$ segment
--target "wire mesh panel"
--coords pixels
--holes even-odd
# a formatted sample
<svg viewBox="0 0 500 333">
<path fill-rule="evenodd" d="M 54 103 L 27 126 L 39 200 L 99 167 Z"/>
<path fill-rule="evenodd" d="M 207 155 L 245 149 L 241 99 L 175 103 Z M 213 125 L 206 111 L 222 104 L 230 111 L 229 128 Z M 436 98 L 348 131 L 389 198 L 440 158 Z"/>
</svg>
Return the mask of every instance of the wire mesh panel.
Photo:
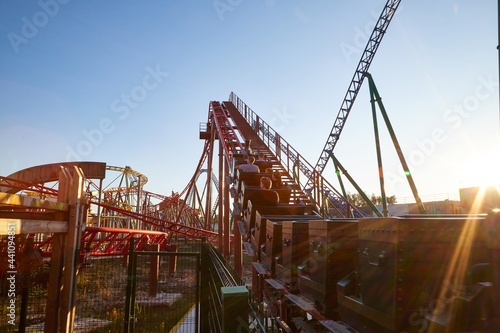
<svg viewBox="0 0 500 333">
<path fill-rule="evenodd" d="M 198 315 L 199 273 L 199 242 L 194 241 L 190 242 L 184 241 L 171 246 L 174 250 L 185 251 L 185 253 L 163 252 L 155 256 L 145 253 L 140 253 L 133 256 L 91 256 L 79 264 L 76 285 L 74 332 L 126 332 L 126 322 L 135 323 L 130 331 L 143 332 L 197 332 L 196 327 Z M 0 317 L 6 319 L 0 321 L 0 332 L 44 332 L 50 270 L 50 259 L 41 257 L 39 250 L 33 250 L 33 244 L 26 246 L 26 238 L 15 237 L 10 250 L 8 239 L 0 237 Z M 127 304 L 127 295 L 130 263 L 135 260 L 134 270 L 136 283 L 134 283 L 136 294 L 131 318 L 126 316 Z M 154 289 L 151 284 L 152 258 L 158 258 Z M 14 258 L 9 263 L 9 253 Z"/>
<path fill-rule="evenodd" d="M 41 267 L 27 274 L 17 272 L 12 274 L 8 273 L 0 275 L 0 316 L 2 319 L 0 322 L 0 332 L 17 332 L 22 331 L 22 327 L 25 327 L 27 332 L 43 332 L 43 324 L 45 317 L 45 308 L 47 296 L 47 289 L 46 280 L 41 280 L 41 274 L 48 273 L 45 267 Z"/>
<path fill-rule="evenodd" d="M 78 277 L 75 310 L 75 315 L 74 330 L 81 332 L 119 332 L 123 330 L 123 325 L 125 309 L 125 295 L 127 279 L 127 259 L 122 256 L 110 256 L 106 257 L 98 257 L 90 259 L 87 265 L 82 268 Z"/>
<path fill-rule="evenodd" d="M 33 249 L 33 240 L 23 236 L 2 236 L 0 239 L 0 319 L 0 332 L 16 332 L 23 331 L 32 332 L 43 331 L 43 324 L 45 317 L 45 308 L 47 296 L 47 284 L 49 272 L 49 266 L 47 261 L 43 259 L 39 251 Z"/>
<path fill-rule="evenodd" d="M 196 332 L 199 297 L 199 263 L 200 257 L 198 253 L 177 253 L 155 252 L 135 252 L 136 264 L 134 298 L 132 313 L 133 327 L 133 332 Z"/>
</svg>

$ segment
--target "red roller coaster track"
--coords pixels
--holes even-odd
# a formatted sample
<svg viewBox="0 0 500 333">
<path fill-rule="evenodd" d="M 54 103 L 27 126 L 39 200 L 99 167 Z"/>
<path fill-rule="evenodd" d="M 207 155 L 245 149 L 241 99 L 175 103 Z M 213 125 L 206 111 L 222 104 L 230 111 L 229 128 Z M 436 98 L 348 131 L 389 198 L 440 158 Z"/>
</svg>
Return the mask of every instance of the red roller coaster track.
<svg viewBox="0 0 500 333">
<path fill-rule="evenodd" d="M 321 210 L 320 204 L 325 201 L 323 187 L 333 188 L 319 173 L 315 174 L 314 191 L 308 193 L 304 192 L 296 165 L 307 163 L 298 153 L 235 95 L 231 94 L 229 102 L 209 102 L 207 133 L 199 133 L 205 140 L 203 152 L 193 176 L 181 194 L 174 193 L 170 196 L 156 194 L 143 190 L 145 176 L 128 168 L 109 167 L 102 163 L 91 162 L 59 163 L 34 167 L 19 171 L 8 177 L 0 177 L 0 218 L 11 217 L 22 218 L 23 214 L 31 219 L 52 219 L 57 209 L 53 207 L 59 191 L 43 185 L 52 182 L 57 182 L 57 174 L 61 168 L 70 166 L 80 168 L 86 179 L 85 201 L 88 207 L 93 207 L 104 213 L 97 217 L 98 224 L 86 227 L 81 237 L 82 243 L 81 250 L 93 256 L 123 254 L 128 250 L 126 243 L 132 237 L 137 238 L 138 249 L 148 242 L 165 246 L 174 234 L 192 239 L 206 238 L 209 242 L 217 242 L 229 249 L 229 242 L 241 241 L 233 235 L 234 227 L 231 227 L 232 212 L 229 207 L 230 202 L 229 195 L 232 168 L 234 155 L 242 153 L 244 141 L 251 141 L 253 150 L 265 153 L 273 162 L 273 167 L 281 172 L 283 178 L 293 189 L 292 198 L 293 202 L 309 204 L 315 203 L 317 212 Z M 210 171 L 215 149 L 214 141 L 218 139 L 220 143 L 219 150 L 219 195 L 215 203 L 223 208 L 216 219 L 212 214 L 215 210 L 209 194 L 205 204 L 196 183 L 205 161 Z M 134 184 L 130 186 L 114 186 L 109 190 L 102 190 L 102 182 L 106 170 L 116 171 L 122 169 L 124 179 Z M 335 207 L 338 216 L 348 216 L 357 210 L 342 198 L 344 203 Z M 52 238 L 48 237 L 38 241 L 37 246 L 44 251 L 45 256 L 50 255 Z M 210 179 L 212 172 L 207 172 L 206 192 L 211 192 Z M 192 198 L 198 199 L 199 204 L 195 207 L 192 202 L 187 202 Z M 69 210 L 67 206 L 65 211 L 57 214 L 67 214 Z M 101 185 L 97 185 L 94 179 L 99 179 Z M 137 201 L 131 205 L 130 198 Z M 99 190 L 99 198 L 94 194 Z M 120 222 L 107 223 L 111 220 Z M 125 224 L 119 221 L 130 221 Z M 234 248 L 240 248 L 239 243 Z M 228 249 L 224 254 L 229 255 Z M 16 200 L 12 199 L 15 194 Z"/>
</svg>

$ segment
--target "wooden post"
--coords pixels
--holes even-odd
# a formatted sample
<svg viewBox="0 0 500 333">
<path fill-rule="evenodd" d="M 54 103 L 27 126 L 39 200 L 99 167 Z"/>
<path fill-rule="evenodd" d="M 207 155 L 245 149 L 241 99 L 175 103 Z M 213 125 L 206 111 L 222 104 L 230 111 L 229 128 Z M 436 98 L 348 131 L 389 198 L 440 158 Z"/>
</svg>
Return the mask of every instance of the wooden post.
<svg viewBox="0 0 500 333">
<path fill-rule="evenodd" d="M 46 314 L 44 330 L 45 333 L 59 332 L 59 293 L 61 286 L 61 273 L 63 269 L 63 263 L 64 247 L 66 243 L 67 233 L 63 234 L 56 233 L 53 238 L 53 246 L 51 258 L 51 263 L 49 275 L 48 291 L 46 307 Z M 68 202 L 69 190 L 69 183 L 65 169 L 61 168 L 59 176 L 58 202 Z"/>
<path fill-rule="evenodd" d="M 82 230 L 85 226 L 87 215 L 84 203 L 82 202 L 84 195 L 84 175 L 80 168 L 74 167 L 71 179 L 70 196 L 69 195 L 70 213 L 68 231 L 67 246 L 65 252 L 65 267 L 63 275 L 63 281 L 62 296 L 60 301 L 61 311 L 61 323 L 60 332 L 73 332 L 73 327 L 75 312 L 76 280 L 77 282 L 78 255 L 80 250 L 80 246 Z"/>
<path fill-rule="evenodd" d="M 59 185 L 58 202 L 64 202 L 70 204 L 70 209 L 68 225 L 68 232 L 64 234 L 55 234 L 53 240 L 53 247 L 51 261 L 45 323 L 44 332 L 72 332 L 75 312 L 75 301 L 78 257 L 77 255 L 80 248 L 81 234 L 86 222 L 88 206 L 83 202 L 84 190 L 84 177 L 83 172 L 76 166 L 71 170 L 61 167 L 59 179 Z"/>
</svg>

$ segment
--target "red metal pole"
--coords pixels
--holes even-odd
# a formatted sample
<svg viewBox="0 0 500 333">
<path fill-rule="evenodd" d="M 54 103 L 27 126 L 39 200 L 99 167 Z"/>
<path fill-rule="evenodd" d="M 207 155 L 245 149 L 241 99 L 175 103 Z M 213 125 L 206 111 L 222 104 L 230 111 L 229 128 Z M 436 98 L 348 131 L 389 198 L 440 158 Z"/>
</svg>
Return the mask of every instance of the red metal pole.
<svg viewBox="0 0 500 333">
<path fill-rule="evenodd" d="M 221 140 L 219 140 L 219 171 L 218 175 L 219 179 L 219 196 L 218 217 L 217 221 L 218 225 L 218 244 L 219 252 L 223 253 L 223 223 L 225 195 L 224 194 L 229 190 L 225 184 L 224 177 L 224 148 Z"/>
<path fill-rule="evenodd" d="M 158 284 L 159 272 L 160 264 L 159 255 L 151 255 L 150 258 L 150 264 L 149 287 L 149 296 L 152 297 L 156 297 L 158 288 Z M 148 251 L 153 251 L 157 252 L 161 249 L 160 248 L 159 244 L 149 244 L 147 247 Z"/>
<path fill-rule="evenodd" d="M 229 186 L 231 185 L 226 182 L 230 174 L 229 170 L 229 166 L 224 162 L 224 177 L 223 181 L 225 182 L 224 201 L 224 258 L 229 259 L 231 249 L 230 248 L 230 232 L 231 234 L 230 225 L 230 205 Z"/>
<path fill-rule="evenodd" d="M 238 227 L 238 223 L 241 218 L 239 215 L 235 215 L 234 218 L 233 228 L 234 230 L 234 267 L 236 272 L 240 277 L 242 274 L 242 238 Z"/>
</svg>

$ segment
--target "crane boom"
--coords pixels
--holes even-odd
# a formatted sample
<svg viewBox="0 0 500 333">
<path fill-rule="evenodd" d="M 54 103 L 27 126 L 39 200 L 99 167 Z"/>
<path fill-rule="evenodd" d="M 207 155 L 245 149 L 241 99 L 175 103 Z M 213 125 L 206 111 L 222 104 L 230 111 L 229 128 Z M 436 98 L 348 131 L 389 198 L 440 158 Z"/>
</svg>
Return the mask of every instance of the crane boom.
<svg viewBox="0 0 500 333">
<path fill-rule="evenodd" d="M 341 132 L 344 126 L 363 81 L 375 54 L 386 31 L 388 26 L 392 19 L 396 10 L 402 0 L 388 0 L 379 18 L 369 39 L 348 89 L 328 139 L 316 165 L 315 169 L 321 174 L 324 170 L 332 152 L 339 138 Z"/>
</svg>

